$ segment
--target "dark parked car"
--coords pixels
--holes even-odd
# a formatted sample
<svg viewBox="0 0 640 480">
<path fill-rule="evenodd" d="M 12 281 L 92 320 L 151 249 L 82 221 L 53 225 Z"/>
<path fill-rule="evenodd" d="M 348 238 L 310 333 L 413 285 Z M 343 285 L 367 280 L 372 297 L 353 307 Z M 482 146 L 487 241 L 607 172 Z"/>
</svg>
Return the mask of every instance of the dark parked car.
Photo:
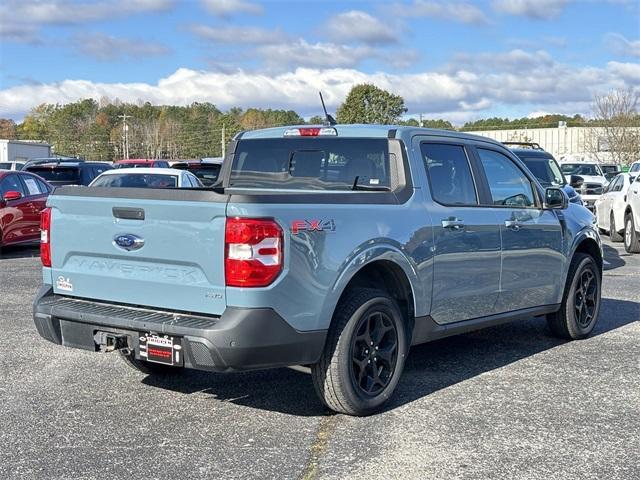
<svg viewBox="0 0 640 480">
<path fill-rule="evenodd" d="M 125 160 L 120 160 L 113 163 L 114 168 L 169 168 L 170 166 L 167 160 L 148 159 L 129 159 Z"/>
<path fill-rule="evenodd" d="M 82 185 L 87 186 L 98 176 L 102 173 L 113 168 L 110 164 L 97 162 L 88 162 L 81 160 L 68 160 L 55 160 L 48 162 L 30 164 L 26 166 L 24 170 L 35 174 L 45 179 L 53 186 L 74 185 Z"/>
<path fill-rule="evenodd" d="M 199 178 L 206 188 L 216 183 L 223 163 L 223 157 L 217 158 L 206 158 L 199 160 L 181 162 L 173 164 L 172 168 L 184 170 L 187 170 Z"/>
<path fill-rule="evenodd" d="M 524 163 L 537 179 L 543 187 L 559 187 L 563 189 L 569 198 L 570 202 L 582 205 L 583 203 L 581 197 L 574 188 L 578 188 L 582 185 L 582 180 L 579 176 L 572 179 L 574 185 L 568 184 L 559 165 L 552 154 L 538 147 L 528 148 L 511 148 L 511 149 Z"/>
<path fill-rule="evenodd" d="M 622 173 L 622 170 L 620 166 L 616 164 L 601 164 L 600 166 L 603 172 L 606 179 L 606 180 L 610 182 L 614 178 L 620 173 Z"/>
<path fill-rule="evenodd" d="M 40 238 L 40 212 L 45 208 L 47 198 L 52 188 L 47 182 L 33 174 L 20 171 L 0 170 L 0 247 L 16 244 L 38 242 Z"/>
</svg>

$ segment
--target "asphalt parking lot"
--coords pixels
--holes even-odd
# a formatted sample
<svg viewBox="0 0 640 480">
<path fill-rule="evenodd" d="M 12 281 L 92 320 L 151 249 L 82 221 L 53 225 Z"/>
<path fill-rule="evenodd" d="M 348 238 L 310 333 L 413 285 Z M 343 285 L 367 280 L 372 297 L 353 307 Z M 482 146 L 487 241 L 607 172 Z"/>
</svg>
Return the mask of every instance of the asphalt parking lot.
<svg viewBox="0 0 640 480">
<path fill-rule="evenodd" d="M 227 375 L 192 372 L 165 379 L 148 377 L 127 367 L 115 354 L 97 354 L 55 346 L 38 337 L 31 318 L 31 300 L 40 280 L 38 250 L 29 248 L 6 249 L 0 258 L 0 479 L 207 478 L 362 478 L 623 479 L 640 478 L 640 255 L 627 255 L 619 244 L 607 243 L 602 310 L 593 338 L 568 344 L 548 336 L 544 320 L 536 318 L 439 341 L 413 349 L 392 404 L 381 414 L 363 419 L 330 414 L 317 400 L 308 373 L 289 369 Z"/>
</svg>

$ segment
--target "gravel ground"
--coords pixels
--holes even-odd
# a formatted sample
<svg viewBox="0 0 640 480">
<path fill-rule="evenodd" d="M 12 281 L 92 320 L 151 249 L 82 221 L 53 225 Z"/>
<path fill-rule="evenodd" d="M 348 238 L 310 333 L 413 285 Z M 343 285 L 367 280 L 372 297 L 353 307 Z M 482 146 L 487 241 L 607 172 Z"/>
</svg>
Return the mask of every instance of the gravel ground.
<svg viewBox="0 0 640 480">
<path fill-rule="evenodd" d="M 542 319 L 532 319 L 435 342 L 413 349 L 392 404 L 381 414 L 361 419 L 329 414 L 316 399 L 308 374 L 290 369 L 226 375 L 193 372 L 159 381 L 128 368 L 114 353 L 104 355 L 58 347 L 39 338 L 31 320 L 31 301 L 41 278 L 36 249 L 9 249 L 0 256 L 0 462 L 0 479 L 187 478 L 388 478 L 623 479 L 640 478 L 640 255 L 626 255 L 619 244 L 607 244 L 602 310 L 595 334 L 585 341 L 565 343 L 549 337 Z"/>
</svg>

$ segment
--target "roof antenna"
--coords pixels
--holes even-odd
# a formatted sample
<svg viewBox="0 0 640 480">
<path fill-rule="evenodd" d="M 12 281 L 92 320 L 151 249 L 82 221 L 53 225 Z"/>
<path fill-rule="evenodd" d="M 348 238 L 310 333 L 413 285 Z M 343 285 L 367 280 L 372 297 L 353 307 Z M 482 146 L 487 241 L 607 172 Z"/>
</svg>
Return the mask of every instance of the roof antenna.
<svg viewBox="0 0 640 480">
<path fill-rule="evenodd" d="M 336 120 L 329 114 L 328 113 L 323 99 L 322 92 L 319 91 L 319 94 L 323 109 L 325 116 L 325 120 L 322 124 L 330 126 L 336 125 Z"/>
</svg>

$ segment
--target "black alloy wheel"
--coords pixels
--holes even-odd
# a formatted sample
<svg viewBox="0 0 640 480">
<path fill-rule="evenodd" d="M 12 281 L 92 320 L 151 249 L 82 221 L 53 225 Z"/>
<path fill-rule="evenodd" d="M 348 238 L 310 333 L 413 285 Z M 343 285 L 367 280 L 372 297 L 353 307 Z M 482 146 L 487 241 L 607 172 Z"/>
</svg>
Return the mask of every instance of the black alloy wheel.
<svg viewBox="0 0 640 480">
<path fill-rule="evenodd" d="M 373 311 L 361 319 L 352 340 L 351 355 L 353 365 L 352 372 L 354 382 L 365 395 L 374 396 L 387 387 L 393 375 L 397 361 L 398 341 L 397 331 L 394 322 L 384 311 Z"/>
<path fill-rule="evenodd" d="M 598 289 L 597 280 L 594 274 L 591 270 L 586 269 L 581 272 L 581 275 L 575 290 L 574 301 L 575 314 L 577 323 L 583 328 L 587 328 L 593 320 L 597 310 L 597 297 Z"/>
</svg>

